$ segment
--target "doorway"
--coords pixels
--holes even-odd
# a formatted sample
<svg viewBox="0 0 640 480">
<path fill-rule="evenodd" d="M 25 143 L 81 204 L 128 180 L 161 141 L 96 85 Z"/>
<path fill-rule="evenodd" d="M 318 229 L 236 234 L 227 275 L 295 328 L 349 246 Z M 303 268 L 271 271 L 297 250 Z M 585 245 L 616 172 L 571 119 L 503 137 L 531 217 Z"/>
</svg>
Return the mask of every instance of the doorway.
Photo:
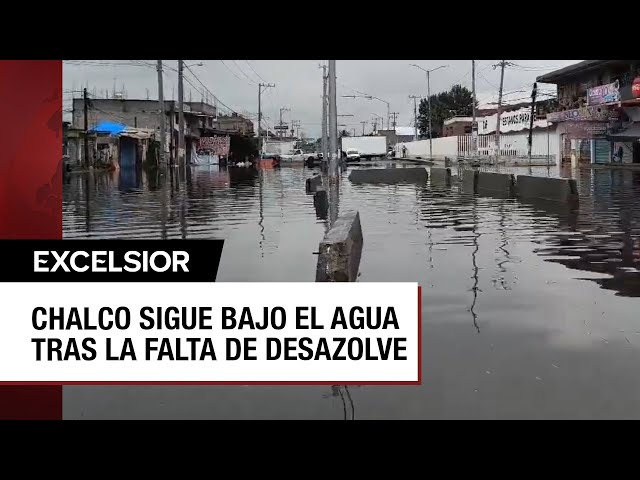
<svg viewBox="0 0 640 480">
<path fill-rule="evenodd" d="M 636 164 L 640 163 L 640 142 L 636 140 L 633 144 L 632 159 L 632 163 Z"/>
</svg>

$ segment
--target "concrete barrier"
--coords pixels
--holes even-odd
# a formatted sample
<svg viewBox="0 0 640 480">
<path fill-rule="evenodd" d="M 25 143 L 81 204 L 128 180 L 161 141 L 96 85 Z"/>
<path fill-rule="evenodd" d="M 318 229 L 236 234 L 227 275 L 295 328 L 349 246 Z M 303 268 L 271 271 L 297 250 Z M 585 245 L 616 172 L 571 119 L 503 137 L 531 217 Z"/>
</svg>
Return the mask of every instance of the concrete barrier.
<svg viewBox="0 0 640 480">
<path fill-rule="evenodd" d="M 306 179 L 306 185 L 305 183 L 306 192 L 309 193 L 314 193 L 317 189 L 318 187 L 322 186 L 322 178 L 319 174 L 314 176 Z"/>
<path fill-rule="evenodd" d="M 462 179 L 463 191 L 466 193 L 475 193 L 477 189 L 478 175 L 478 171 L 474 170 L 464 170 Z"/>
<path fill-rule="evenodd" d="M 507 174 L 488 172 L 478 172 L 477 189 L 478 192 L 484 191 L 496 193 L 502 195 L 511 195 L 515 194 L 515 180 L 513 174 Z"/>
<path fill-rule="evenodd" d="M 425 183 L 428 179 L 428 171 L 423 167 L 409 167 L 407 168 L 394 168 L 372 169 L 356 169 L 352 170 L 349 176 L 349 180 L 353 183 L 381 183 L 385 184 L 402 183 Z"/>
<path fill-rule="evenodd" d="M 314 195 L 314 206 L 316 213 L 317 218 L 321 220 L 326 220 L 328 217 L 328 212 L 329 206 L 327 193 L 323 186 L 317 187 L 315 194 Z"/>
<path fill-rule="evenodd" d="M 363 244 L 363 238 L 359 215 L 357 211 L 343 213 L 327 233 L 320 244 L 316 275 L 316 282 L 354 282 L 358 274 Z"/>
<path fill-rule="evenodd" d="M 575 179 L 539 177 L 523 175 L 517 176 L 516 189 L 517 196 L 523 198 L 532 198 L 567 203 L 577 203 L 579 198 Z"/>
<path fill-rule="evenodd" d="M 439 168 L 431 167 L 429 174 L 431 184 L 450 184 L 452 177 L 450 168 Z"/>
</svg>

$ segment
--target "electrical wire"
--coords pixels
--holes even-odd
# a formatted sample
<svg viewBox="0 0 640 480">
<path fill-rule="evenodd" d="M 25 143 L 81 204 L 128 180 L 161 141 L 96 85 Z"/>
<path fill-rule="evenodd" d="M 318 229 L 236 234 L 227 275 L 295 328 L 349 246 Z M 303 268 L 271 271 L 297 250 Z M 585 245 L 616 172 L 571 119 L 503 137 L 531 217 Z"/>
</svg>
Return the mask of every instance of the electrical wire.
<svg viewBox="0 0 640 480">
<path fill-rule="evenodd" d="M 198 82 L 214 99 L 214 100 L 222 105 L 231 113 L 236 113 L 236 110 L 228 106 L 224 103 L 212 92 L 206 86 L 198 77 L 188 65 L 185 65 L 186 68 L 190 73 Z"/>
<path fill-rule="evenodd" d="M 244 60 L 245 62 L 257 77 L 264 82 L 267 83 L 265 79 L 264 81 L 264 78 L 260 76 L 257 72 L 247 60 Z"/>
<path fill-rule="evenodd" d="M 230 69 L 223 60 L 220 60 L 220 61 L 231 74 L 239 80 L 242 81 L 244 81 Z"/>
<path fill-rule="evenodd" d="M 251 84 L 255 85 L 255 81 L 248 76 L 240 67 L 235 60 L 232 60 L 233 63 L 236 67 L 251 83 Z"/>
</svg>

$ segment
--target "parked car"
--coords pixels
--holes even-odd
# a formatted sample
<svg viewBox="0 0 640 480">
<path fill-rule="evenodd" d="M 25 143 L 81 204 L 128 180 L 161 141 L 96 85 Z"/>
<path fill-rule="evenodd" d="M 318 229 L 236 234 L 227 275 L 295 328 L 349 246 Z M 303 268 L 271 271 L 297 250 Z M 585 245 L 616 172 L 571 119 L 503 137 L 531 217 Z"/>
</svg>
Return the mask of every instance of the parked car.
<svg viewBox="0 0 640 480">
<path fill-rule="evenodd" d="M 308 162 L 315 162 L 318 157 L 318 153 L 305 153 L 300 149 L 296 149 L 291 153 L 282 155 L 281 159 L 283 163 L 295 163 L 299 162 L 303 163 L 308 164 Z"/>
<path fill-rule="evenodd" d="M 351 148 L 346 150 L 346 159 L 348 162 L 351 161 L 356 161 L 360 160 L 361 157 L 359 151 L 356 149 Z"/>
</svg>

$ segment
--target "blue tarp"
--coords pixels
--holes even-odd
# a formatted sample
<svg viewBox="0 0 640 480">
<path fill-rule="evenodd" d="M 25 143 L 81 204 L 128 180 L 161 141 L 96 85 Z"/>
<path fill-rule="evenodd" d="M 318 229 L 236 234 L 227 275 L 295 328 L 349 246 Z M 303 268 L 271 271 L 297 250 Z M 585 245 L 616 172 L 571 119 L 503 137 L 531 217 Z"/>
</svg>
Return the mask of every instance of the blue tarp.
<svg viewBox="0 0 640 480">
<path fill-rule="evenodd" d="M 115 122 L 106 121 L 102 121 L 95 125 L 91 130 L 97 133 L 107 133 L 113 135 L 118 135 L 127 129 L 126 125 Z"/>
</svg>

